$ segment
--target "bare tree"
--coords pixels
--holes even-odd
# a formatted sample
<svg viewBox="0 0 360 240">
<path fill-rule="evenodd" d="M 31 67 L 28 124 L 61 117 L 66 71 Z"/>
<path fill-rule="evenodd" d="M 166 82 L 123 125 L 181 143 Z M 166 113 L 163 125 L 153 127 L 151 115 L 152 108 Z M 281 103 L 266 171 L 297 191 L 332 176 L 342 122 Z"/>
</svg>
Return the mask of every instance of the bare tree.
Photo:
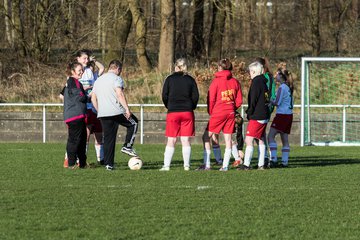
<svg viewBox="0 0 360 240">
<path fill-rule="evenodd" d="M 163 0 L 161 3 L 161 25 L 160 42 L 159 53 L 158 68 L 160 72 L 166 72 L 171 71 L 171 66 L 174 60 L 175 37 L 176 21 L 175 0 Z"/>
<path fill-rule="evenodd" d="M 12 36 L 10 24 L 11 18 L 11 11 L 12 1 L 10 0 L 4 0 L 4 12 L 5 20 L 4 18 L 5 26 L 5 33 L 6 39 L 9 45 L 9 46 L 13 47 L 14 45 L 13 39 Z"/>
<path fill-rule="evenodd" d="M 353 1 L 354 0 L 345 0 L 347 1 L 342 0 L 338 0 L 334 2 L 335 13 L 336 15 L 333 27 L 334 28 L 333 33 L 335 39 L 336 49 L 336 53 L 340 53 L 341 49 L 341 45 L 343 44 L 343 37 L 344 33 L 347 29 L 346 22 L 349 18 L 347 18 L 347 13 L 350 8 Z"/>
<path fill-rule="evenodd" d="M 147 34 L 146 22 L 145 17 L 144 17 L 142 8 L 140 6 L 139 0 L 128 0 L 129 7 L 132 15 L 133 21 L 135 25 L 136 31 L 136 39 L 135 39 L 138 62 L 143 72 L 146 73 L 150 72 L 152 68 L 151 65 L 150 60 L 147 54 L 146 47 L 146 32 Z"/>
<path fill-rule="evenodd" d="M 125 51 L 128 38 L 130 33 L 132 21 L 132 16 L 129 7 L 128 2 L 120 0 L 115 0 L 111 2 L 110 6 L 114 11 L 110 14 L 112 18 L 111 19 L 109 26 L 108 42 L 109 50 L 106 56 L 107 60 L 118 59 L 124 62 L 125 55 Z"/>
<path fill-rule="evenodd" d="M 321 44 L 320 23 L 320 18 L 321 0 L 309 0 L 309 9 L 310 13 L 309 18 L 311 34 L 311 39 L 312 55 L 315 56 L 319 56 L 321 51 Z"/>
<path fill-rule="evenodd" d="M 208 57 L 210 61 L 212 61 L 220 59 L 222 54 L 222 45 L 223 37 L 225 26 L 226 13 L 225 8 L 226 10 L 226 4 L 227 0 L 214 0 L 213 3 L 213 10 L 211 27 L 209 36 L 208 53 Z"/>
<path fill-rule="evenodd" d="M 198 59 L 200 59 L 204 52 L 205 47 L 204 44 L 204 35 L 203 37 L 204 31 L 204 0 L 196 0 L 194 1 L 195 9 L 193 16 L 192 37 L 192 55 Z"/>
</svg>

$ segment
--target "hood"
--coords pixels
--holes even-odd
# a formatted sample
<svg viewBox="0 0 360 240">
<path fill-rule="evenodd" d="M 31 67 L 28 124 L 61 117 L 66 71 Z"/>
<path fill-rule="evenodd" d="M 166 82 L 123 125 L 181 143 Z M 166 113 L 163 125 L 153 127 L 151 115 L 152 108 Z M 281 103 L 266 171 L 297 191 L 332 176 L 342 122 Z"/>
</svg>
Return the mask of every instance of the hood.
<svg viewBox="0 0 360 240">
<path fill-rule="evenodd" d="M 223 71 L 216 72 L 215 75 L 216 78 L 224 78 L 228 80 L 232 78 L 232 74 L 231 71 L 227 70 L 221 70 Z"/>
</svg>

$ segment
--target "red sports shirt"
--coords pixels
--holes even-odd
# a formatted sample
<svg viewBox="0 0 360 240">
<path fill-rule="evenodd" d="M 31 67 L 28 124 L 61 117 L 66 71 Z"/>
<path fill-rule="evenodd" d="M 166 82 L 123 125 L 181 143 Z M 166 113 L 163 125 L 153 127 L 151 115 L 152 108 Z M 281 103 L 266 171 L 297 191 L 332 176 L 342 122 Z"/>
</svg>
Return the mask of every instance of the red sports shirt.
<svg viewBox="0 0 360 240">
<path fill-rule="evenodd" d="M 232 77 L 231 71 L 227 70 L 223 70 L 215 73 L 215 77 L 212 82 L 209 88 L 208 95 L 208 112 L 210 115 L 214 115 L 234 112 L 237 109 L 241 106 L 242 102 L 242 95 L 241 86 L 238 80 Z"/>
</svg>

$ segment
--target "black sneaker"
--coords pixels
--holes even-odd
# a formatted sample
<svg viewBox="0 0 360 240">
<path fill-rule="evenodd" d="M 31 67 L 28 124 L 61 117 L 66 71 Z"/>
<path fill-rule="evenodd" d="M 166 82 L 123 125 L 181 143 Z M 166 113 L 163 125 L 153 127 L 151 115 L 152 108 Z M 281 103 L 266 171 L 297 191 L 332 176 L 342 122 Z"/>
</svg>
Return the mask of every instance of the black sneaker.
<svg viewBox="0 0 360 240">
<path fill-rule="evenodd" d="M 121 149 L 121 152 L 126 154 L 130 156 L 136 157 L 138 156 L 134 150 L 134 149 L 123 146 Z"/>
<path fill-rule="evenodd" d="M 270 168 L 274 168 L 278 167 L 278 166 L 277 162 L 271 161 L 270 162 Z"/>
<path fill-rule="evenodd" d="M 241 165 L 238 169 L 237 167 L 237 170 L 242 170 L 247 171 L 251 170 L 251 167 L 249 167 L 245 165 Z"/>
<path fill-rule="evenodd" d="M 268 157 L 265 157 L 264 162 L 264 168 L 266 168 L 270 167 L 270 163 L 269 165 L 270 162 Z"/>
<path fill-rule="evenodd" d="M 101 160 L 97 162 L 99 163 L 97 164 L 101 165 L 105 165 L 104 160 Z"/>
<path fill-rule="evenodd" d="M 286 165 L 282 163 L 279 165 L 279 168 L 288 168 L 288 165 Z"/>
</svg>

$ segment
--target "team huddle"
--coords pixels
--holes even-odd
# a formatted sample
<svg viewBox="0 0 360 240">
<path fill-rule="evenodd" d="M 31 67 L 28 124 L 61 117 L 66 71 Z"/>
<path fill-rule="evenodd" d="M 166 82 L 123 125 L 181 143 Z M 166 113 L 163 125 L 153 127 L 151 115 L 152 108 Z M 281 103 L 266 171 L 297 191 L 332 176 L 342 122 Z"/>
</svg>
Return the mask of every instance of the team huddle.
<svg viewBox="0 0 360 240">
<path fill-rule="evenodd" d="M 210 156 L 212 147 L 217 164 L 221 165 L 220 171 L 228 171 L 232 155 L 235 160 L 231 167 L 243 170 L 249 170 L 254 148 L 254 142 L 258 143 L 258 170 L 278 166 L 277 151 L 276 134 L 280 134 L 282 142 L 282 162 L 278 165 L 287 168 L 290 149 L 288 138 L 292 123 L 292 111 L 293 105 L 291 76 L 285 68 L 281 68 L 273 75 L 269 70 L 268 65 L 265 59 L 259 58 L 248 66 L 251 82 L 248 97 L 248 107 L 246 111 L 248 123 L 244 140 L 243 135 L 243 119 L 237 111 L 241 106 L 243 97 L 240 82 L 232 76 L 232 64 L 229 59 L 221 59 L 218 63 L 218 68 L 208 90 L 207 101 L 209 120 L 203 135 L 204 156 L 204 162 L 197 170 L 211 170 Z M 138 156 L 133 147 L 138 127 L 138 120 L 130 111 L 124 91 L 124 81 L 120 76 L 122 69 L 122 63 L 116 59 L 110 62 L 107 73 L 103 74 L 104 66 L 91 56 L 90 51 L 80 50 L 69 64 L 67 70 L 67 82 L 60 95 L 64 102 L 64 120 L 68 128 L 68 136 L 64 163 L 64 167 L 71 169 L 87 167 L 87 152 L 90 135 L 94 133 L 97 158 L 99 164 L 104 165 L 106 170 L 114 170 L 114 165 L 116 138 L 119 124 L 126 127 L 127 131 L 121 152 L 134 157 Z M 194 111 L 198 105 L 199 93 L 196 82 L 192 76 L 187 73 L 187 61 L 182 58 L 176 61 L 174 72 L 165 79 L 162 94 L 162 100 L 167 110 L 165 135 L 167 139 L 164 155 L 164 163 L 160 171 L 169 171 L 177 139 L 180 138 L 185 171 L 190 171 L 191 153 L 191 139 L 195 134 L 195 118 Z M 222 158 L 219 142 L 219 135 L 221 131 L 224 135 L 225 145 L 225 151 Z M 268 137 L 266 137 L 266 127 L 275 106 L 276 115 L 271 125 Z M 267 142 L 270 149 L 270 162 L 267 150 Z M 277 92 L 275 80 L 279 85 Z M 245 152 L 242 151 L 245 143 Z"/>
</svg>

